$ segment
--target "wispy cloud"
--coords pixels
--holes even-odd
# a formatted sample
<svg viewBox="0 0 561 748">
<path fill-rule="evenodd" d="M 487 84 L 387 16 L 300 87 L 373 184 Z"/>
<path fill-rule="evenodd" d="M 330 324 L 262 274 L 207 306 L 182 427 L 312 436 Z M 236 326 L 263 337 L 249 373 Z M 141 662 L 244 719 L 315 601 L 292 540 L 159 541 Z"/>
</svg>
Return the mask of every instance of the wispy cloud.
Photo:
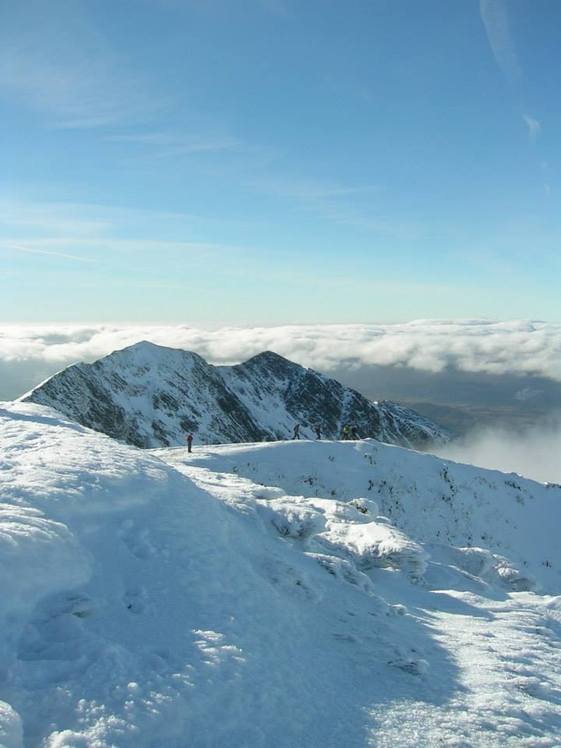
<svg viewBox="0 0 561 748">
<path fill-rule="evenodd" d="M 288 177 L 271 177 L 252 180 L 249 185 L 272 194 L 312 203 L 316 201 L 326 200 L 354 195 L 375 189 L 368 186 L 348 186 L 333 182 L 308 178 Z"/>
<path fill-rule="evenodd" d="M 141 230 L 146 238 L 145 227 L 173 226 L 188 229 L 199 216 L 187 213 L 96 203 L 41 201 L 22 199 L 15 199 L 0 196 L 0 231 L 13 233 L 17 230 L 24 230 L 44 238 L 63 239 L 67 238 L 92 240 L 127 226 L 136 231 Z"/>
<path fill-rule="evenodd" d="M 24 246 L 19 244 L 15 244 L 0 241 L 0 250 L 22 253 L 38 254 L 56 258 L 70 260 L 85 263 L 91 263 L 95 261 L 88 257 L 84 257 L 67 253 L 49 250 L 36 247 Z"/>
<path fill-rule="evenodd" d="M 54 126 L 66 128 L 89 128 L 124 122 L 162 105 L 162 99 L 146 89 L 146 85 L 130 68 L 127 62 L 114 52 L 104 37 L 95 27 L 88 13 L 87 5 L 81 2 L 49 2 L 38 0 L 33 3 L 15 3 L 3 11 L 3 19 L 0 31 L 0 93 L 17 99 L 47 116 Z"/>
<path fill-rule="evenodd" d="M 97 206 L 89 206 L 70 203 L 40 202 L 0 198 L 0 230 L 13 229 L 23 229 L 50 235 L 94 236 L 105 232 L 111 228 L 113 221 L 108 215 L 108 210 L 96 210 Z"/>
<path fill-rule="evenodd" d="M 509 18 L 505 0 L 480 0 L 480 13 L 486 32 L 488 40 L 497 63 L 507 78 L 513 83 L 519 82 L 522 77 L 522 73 L 511 32 Z"/>
<path fill-rule="evenodd" d="M 412 226 L 410 222 L 403 220 L 396 222 L 389 219 L 377 207 L 375 197 L 381 191 L 378 185 L 347 185 L 334 181 L 293 177 L 270 177 L 251 180 L 248 184 L 252 188 L 265 193 L 290 200 L 309 211 L 313 211 L 332 223 L 348 226 L 376 234 L 401 239 L 412 239 L 418 237 L 421 228 Z"/>
<path fill-rule="evenodd" d="M 499 67 L 509 82 L 519 95 L 524 81 L 524 77 L 511 30 L 506 0 L 480 0 L 480 13 L 492 52 Z M 532 143 L 536 142 L 541 132 L 541 123 L 536 117 L 522 111 L 521 116 L 527 128 L 529 138 Z"/>
<path fill-rule="evenodd" d="M 110 234 L 106 236 L 88 238 L 84 237 L 33 237 L 18 239 L 0 239 L 0 251 L 25 253 L 49 256 L 89 263 L 117 256 L 139 260 L 141 256 L 150 259 L 174 256 L 191 255 L 198 258 L 222 257 L 236 253 L 247 253 L 255 250 L 234 245 L 219 243 L 191 241 L 150 239 L 139 237 L 126 239 Z M 75 254 L 82 251 L 83 255 Z"/>
<path fill-rule="evenodd" d="M 229 135 L 220 135 L 182 134 L 165 131 L 153 131 L 123 134 L 109 135 L 104 138 L 107 142 L 111 142 L 141 146 L 149 148 L 159 157 L 175 157 L 194 154 L 230 152 L 240 152 L 247 151 L 250 147 L 239 139 Z"/>
<path fill-rule="evenodd" d="M 168 146 L 178 146 L 192 151 L 205 150 L 215 150 L 235 148 L 243 146 L 240 140 L 230 136 L 218 137 L 207 137 L 199 135 L 185 135 L 164 131 L 157 132 L 148 132 L 112 135 L 106 137 L 105 140 L 119 142 L 123 142 L 136 143 L 145 145 Z"/>
<path fill-rule="evenodd" d="M 528 134 L 531 141 L 535 143 L 541 133 L 541 124 L 538 120 L 531 116 L 527 114 L 523 114 L 522 118 L 526 125 L 528 129 Z"/>
<path fill-rule="evenodd" d="M 129 255 L 140 254 L 156 257 L 165 253 L 179 255 L 187 253 L 199 256 L 221 255 L 245 250 L 239 247 L 221 243 L 200 241 L 195 238 L 192 224 L 198 218 L 188 214 L 95 204 L 35 202 L 22 200 L 18 201 L 0 198 L 0 251 L 27 253 L 61 258 L 83 262 L 93 262 L 113 254 Z"/>
</svg>

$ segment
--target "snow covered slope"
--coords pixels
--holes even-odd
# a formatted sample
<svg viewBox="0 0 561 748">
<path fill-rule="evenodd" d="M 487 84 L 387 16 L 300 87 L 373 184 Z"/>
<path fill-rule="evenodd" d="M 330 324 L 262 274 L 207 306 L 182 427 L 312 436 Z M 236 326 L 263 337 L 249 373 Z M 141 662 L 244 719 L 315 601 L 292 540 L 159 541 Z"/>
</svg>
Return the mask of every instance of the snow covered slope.
<svg viewBox="0 0 561 748">
<path fill-rule="evenodd" d="M 358 393 L 310 369 L 306 369 L 271 352 L 262 353 L 242 364 L 231 367 L 214 367 L 196 354 L 143 342 L 112 354 L 92 364 L 77 364 L 64 370 L 20 399 L 54 407 L 68 417 L 126 443 L 142 447 L 154 447 L 184 444 L 187 432 L 193 432 L 200 443 L 250 442 L 286 438 L 291 435 L 295 423 L 300 423 L 302 436 L 311 436 L 315 425 L 320 423 L 324 436 L 338 438 L 345 423 L 355 424 L 360 434 L 407 446 L 427 444 L 448 439 L 444 430 L 412 411 L 390 402 L 372 403 Z"/>
<path fill-rule="evenodd" d="M 561 490 L 372 442 L 346 443 L 312 442 L 197 448 L 191 456 L 179 448 L 147 452 L 118 443 L 33 403 L 0 404 L 0 745 L 12 748 L 153 748 L 354 746 L 558 746 L 561 729 L 561 645 L 560 550 L 555 543 L 561 520 Z M 474 539 L 484 525 L 490 533 L 486 539 Z"/>
<path fill-rule="evenodd" d="M 326 497 L 347 502 L 362 496 L 374 501 L 383 515 L 402 531 L 422 544 L 444 544 L 455 548 L 447 558 L 467 572 L 501 581 L 510 589 L 531 589 L 535 587 L 561 595 L 561 485 L 542 484 L 511 474 L 451 462 L 434 456 L 368 440 L 355 443 L 335 442 L 319 442 L 214 446 L 200 449 L 188 458 L 189 467 L 199 466 L 213 472 L 226 472 L 245 477 L 258 484 L 279 487 L 290 494 L 308 497 Z M 154 452 L 180 468 L 185 458 L 182 448 Z M 492 554 L 502 554 L 505 558 L 495 558 Z"/>
</svg>

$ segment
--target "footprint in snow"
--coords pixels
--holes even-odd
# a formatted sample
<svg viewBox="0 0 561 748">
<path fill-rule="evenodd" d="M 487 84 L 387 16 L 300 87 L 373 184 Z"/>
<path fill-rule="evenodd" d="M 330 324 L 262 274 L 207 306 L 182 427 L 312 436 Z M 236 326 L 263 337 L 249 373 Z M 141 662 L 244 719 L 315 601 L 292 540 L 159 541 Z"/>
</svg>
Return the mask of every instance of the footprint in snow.
<svg viewBox="0 0 561 748">
<path fill-rule="evenodd" d="M 420 676 L 426 674 L 429 669 L 429 665 L 428 661 L 415 655 L 406 655 L 402 656 L 399 656 L 387 662 L 390 665 L 413 675 Z"/>
<path fill-rule="evenodd" d="M 70 662 L 80 659 L 84 652 L 85 631 L 82 621 L 95 614 L 95 603 L 85 595 L 66 593 L 50 597 L 42 602 L 37 608 L 33 616 L 23 630 L 18 646 L 18 656 L 20 660 L 29 661 L 50 660 L 64 662 Z"/>
<path fill-rule="evenodd" d="M 127 520 L 122 523 L 121 528 L 119 533 L 129 552 L 135 557 L 141 560 L 146 560 L 152 557 L 156 554 L 156 550 L 151 542 L 149 530 L 145 528 L 138 530 L 132 520 Z"/>
<path fill-rule="evenodd" d="M 332 635 L 336 640 L 340 641 L 354 644 L 359 642 L 356 636 L 352 634 L 341 632 L 336 632 Z"/>
</svg>

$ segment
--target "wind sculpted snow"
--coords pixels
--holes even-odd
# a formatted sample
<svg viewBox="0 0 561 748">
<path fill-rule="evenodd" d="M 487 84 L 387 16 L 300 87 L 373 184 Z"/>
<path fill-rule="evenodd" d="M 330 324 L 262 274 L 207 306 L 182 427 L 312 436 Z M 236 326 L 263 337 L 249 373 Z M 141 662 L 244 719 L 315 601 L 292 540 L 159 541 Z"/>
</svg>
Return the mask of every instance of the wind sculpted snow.
<svg viewBox="0 0 561 748">
<path fill-rule="evenodd" d="M 0 568 L 4 569 L 0 610 L 0 737 L 7 748 L 201 748 L 205 746 L 506 746 L 556 746 L 561 728 L 561 604 L 558 596 L 559 556 L 552 555 L 540 575 L 538 545 L 544 555 L 559 519 L 559 489 L 441 461 L 432 457 L 369 442 L 254 445 L 148 452 L 123 445 L 69 421 L 47 407 L 21 403 L 0 405 Z M 472 534 L 497 514 L 487 515 L 493 494 L 510 521 L 493 527 L 493 543 L 469 548 L 457 545 L 473 523 Z M 515 577 L 499 573 L 502 564 L 514 570 L 523 556 L 543 593 L 520 589 Z M 541 539 L 523 541 L 520 527 L 532 510 Z M 405 497 L 415 479 L 416 494 Z"/>
</svg>

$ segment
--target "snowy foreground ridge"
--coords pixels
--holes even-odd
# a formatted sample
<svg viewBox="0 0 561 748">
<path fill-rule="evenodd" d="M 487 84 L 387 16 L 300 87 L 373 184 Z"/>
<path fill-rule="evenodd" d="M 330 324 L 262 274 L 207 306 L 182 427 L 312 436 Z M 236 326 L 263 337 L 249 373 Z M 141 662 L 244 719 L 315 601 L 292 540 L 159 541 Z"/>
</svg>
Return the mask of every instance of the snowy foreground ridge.
<svg viewBox="0 0 561 748">
<path fill-rule="evenodd" d="M 561 746 L 561 489 L 376 442 L 285 442 L 198 448 L 189 456 L 182 447 L 145 452 L 73 423 L 49 408 L 26 402 L 0 405 L 0 745 L 6 748 L 123 748 L 397 746 Z"/>
</svg>

